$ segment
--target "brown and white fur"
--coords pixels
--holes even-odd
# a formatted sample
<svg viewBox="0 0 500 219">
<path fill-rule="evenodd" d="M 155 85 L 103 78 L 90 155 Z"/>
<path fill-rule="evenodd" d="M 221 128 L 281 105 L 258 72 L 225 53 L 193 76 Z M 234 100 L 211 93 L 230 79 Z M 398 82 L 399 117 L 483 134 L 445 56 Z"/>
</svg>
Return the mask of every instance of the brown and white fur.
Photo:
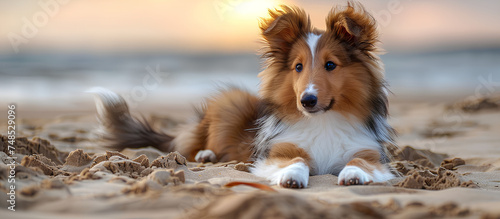
<svg viewBox="0 0 500 219">
<path fill-rule="evenodd" d="M 376 52 L 377 35 L 375 20 L 358 4 L 349 2 L 347 7 L 333 9 L 326 18 L 326 30 L 319 30 L 312 27 L 308 15 L 300 8 L 283 6 L 269 11 L 270 17 L 261 21 L 260 26 L 264 42 L 263 55 L 267 67 L 259 75 L 261 82 L 260 96 L 256 96 L 237 88 L 231 87 L 208 99 L 201 110 L 197 121 L 185 127 L 183 132 L 174 137 L 155 131 L 145 122 L 132 117 L 123 98 L 113 92 L 102 89 L 94 90 L 100 98 L 98 108 L 99 118 L 105 131 L 104 137 L 115 148 L 154 146 L 164 151 L 178 151 L 192 161 L 209 162 L 237 160 L 255 162 L 251 172 L 268 179 L 273 183 L 288 188 L 307 188 L 309 175 L 328 174 L 338 175 L 338 185 L 351 185 L 385 181 L 394 177 L 384 164 L 387 160 L 384 150 L 384 144 L 392 142 L 393 131 L 387 122 L 387 97 L 382 66 Z"/>
</svg>

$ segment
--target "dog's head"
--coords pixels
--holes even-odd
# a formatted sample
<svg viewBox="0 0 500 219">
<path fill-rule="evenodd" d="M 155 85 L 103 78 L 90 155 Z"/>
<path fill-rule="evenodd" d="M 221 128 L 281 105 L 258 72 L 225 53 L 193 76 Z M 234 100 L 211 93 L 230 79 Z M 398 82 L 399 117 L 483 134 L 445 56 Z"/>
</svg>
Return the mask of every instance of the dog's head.
<svg viewBox="0 0 500 219">
<path fill-rule="evenodd" d="M 270 18 L 262 19 L 260 26 L 264 42 L 263 55 L 266 61 L 266 69 L 258 75 L 262 79 L 261 90 L 261 96 L 279 109 L 277 111 L 285 116 L 300 117 L 304 115 L 312 116 L 330 111 L 336 111 L 364 118 L 371 113 L 372 104 L 380 95 L 384 95 L 383 75 L 379 60 L 375 54 L 376 50 L 377 34 L 375 21 L 360 4 L 348 3 L 347 7 L 333 9 L 326 18 L 326 30 L 322 31 L 312 27 L 309 17 L 304 11 L 298 8 L 285 6 L 269 11 Z"/>
</svg>

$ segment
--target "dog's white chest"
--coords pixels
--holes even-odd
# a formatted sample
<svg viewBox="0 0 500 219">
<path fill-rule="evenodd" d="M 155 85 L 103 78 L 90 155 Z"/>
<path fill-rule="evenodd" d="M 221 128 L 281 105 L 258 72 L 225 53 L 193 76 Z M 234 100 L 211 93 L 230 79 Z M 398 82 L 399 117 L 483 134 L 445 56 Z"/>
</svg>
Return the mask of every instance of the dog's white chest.
<svg viewBox="0 0 500 219">
<path fill-rule="evenodd" d="M 365 149 L 379 150 L 379 145 L 372 135 L 370 135 L 364 126 L 353 118 L 348 119 L 336 112 L 328 112 L 322 114 L 304 118 L 300 121 L 292 125 L 282 124 L 277 124 L 276 127 L 268 127 L 264 124 L 260 132 L 272 132 L 265 135 L 271 134 L 272 138 L 269 138 L 266 144 L 269 147 L 277 143 L 292 143 L 306 150 L 312 158 L 311 167 L 311 175 L 324 174 L 338 174 L 355 153 Z"/>
</svg>

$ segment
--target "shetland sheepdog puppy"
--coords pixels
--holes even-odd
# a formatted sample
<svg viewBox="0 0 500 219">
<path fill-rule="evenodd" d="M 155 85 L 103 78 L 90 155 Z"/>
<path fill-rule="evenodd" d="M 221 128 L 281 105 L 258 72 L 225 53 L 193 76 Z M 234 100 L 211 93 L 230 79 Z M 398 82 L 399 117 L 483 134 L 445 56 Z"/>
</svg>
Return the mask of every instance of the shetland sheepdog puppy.
<svg viewBox="0 0 500 219">
<path fill-rule="evenodd" d="M 326 18 L 326 30 L 320 30 L 311 26 L 310 18 L 301 8 L 284 6 L 269 11 L 270 18 L 261 19 L 260 26 L 264 43 L 262 57 L 265 61 L 265 69 L 258 75 L 261 80 L 260 92 L 258 96 L 234 87 L 230 87 L 209 98 L 198 112 L 197 121 L 186 125 L 178 135 L 172 136 L 156 131 L 146 122 L 131 116 L 127 104 L 121 96 L 104 89 L 97 89 L 98 118 L 105 131 L 103 138 L 116 149 L 133 148 L 153 146 L 165 152 L 178 151 L 191 161 L 204 162 L 221 162 L 235 160 L 255 163 L 250 172 L 269 179 L 272 183 L 285 188 L 307 188 L 309 175 L 328 174 L 338 175 L 338 185 L 354 185 L 385 181 L 394 177 L 386 165 L 385 145 L 393 142 L 393 129 L 387 124 L 388 104 L 382 65 L 376 53 L 377 34 L 375 21 L 360 4 L 349 2 L 346 7 L 333 8 Z"/>
</svg>

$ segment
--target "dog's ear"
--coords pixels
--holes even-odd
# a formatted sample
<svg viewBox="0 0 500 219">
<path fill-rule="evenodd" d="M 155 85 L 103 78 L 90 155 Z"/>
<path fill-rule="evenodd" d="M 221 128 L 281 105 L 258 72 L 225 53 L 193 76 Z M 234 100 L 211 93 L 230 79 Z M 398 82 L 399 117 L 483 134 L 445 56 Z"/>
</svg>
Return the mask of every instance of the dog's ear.
<svg viewBox="0 0 500 219">
<path fill-rule="evenodd" d="M 375 44 L 378 40 L 378 34 L 375 19 L 366 11 L 362 5 L 358 3 L 354 3 L 350 1 L 347 5 L 347 7 L 342 9 L 338 8 L 333 9 L 326 18 L 327 32 L 329 32 L 337 39 L 363 51 L 373 51 L 376 49 Z"/>
<path fill-rule="evenodd" d="M 264 52 L 264 56 L 271 57 L 275 57 L 281 54 L 287 54 L 291 48 L 294 41 L 301 35 L 306 33 L 311 30 L 311 24 L 308 15 L 301 9 L 294 7 L 290 7 L 283 5 L 278 8 L 274 9 L 269 9 L 270 18 L 262 18 L 259 26 L 262 32 L 262 35 L 267 47 Z"/>
</svg>

